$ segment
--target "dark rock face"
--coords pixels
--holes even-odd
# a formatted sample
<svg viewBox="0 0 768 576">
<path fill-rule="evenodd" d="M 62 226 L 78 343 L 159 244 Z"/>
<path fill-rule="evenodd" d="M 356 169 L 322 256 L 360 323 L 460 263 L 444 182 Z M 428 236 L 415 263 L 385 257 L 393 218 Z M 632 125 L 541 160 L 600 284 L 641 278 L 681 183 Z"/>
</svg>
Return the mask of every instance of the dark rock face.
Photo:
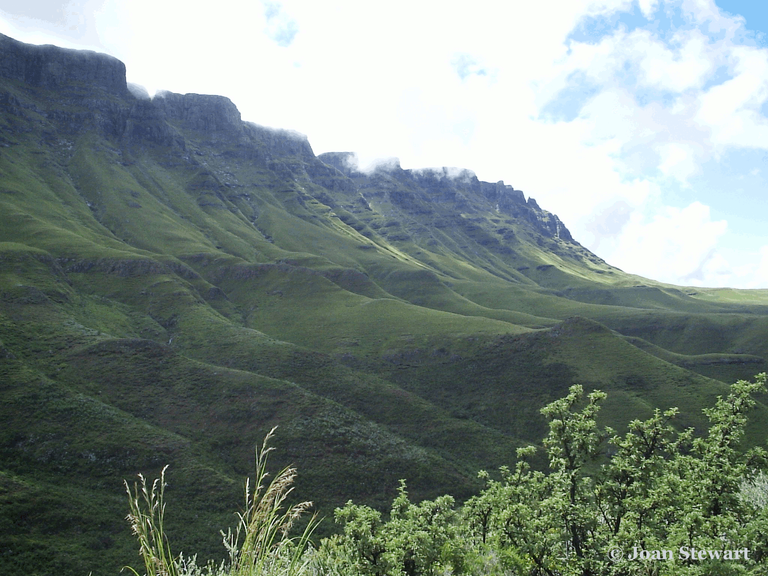
<svg viewBox="0 0 768 576">
<path fill-rule="evenodd" d="M 329 152 L 318 155 L 318 159 L 324 163 L 337 169 L 343 174 L 347 176 L 351 176 L 358 173 L 357 166 L 358 166 L 357 157 L 354 152 Z"/>
<path fill-rule="evenodd" d="M 243 125 L 244 132 L 248 139 L 252 142 L 258 143 L 272 151 L 277 156 L 296 156 L 308 160 L 316 161 L 316 157 L 305 135 L 286 130 L 272 129 L 257 125 L 246 121 Z"/>
<path fill-rule="evenodd" d="M 239 111 L 229 98 L 213 95 L 162 93 L 149 100 L 145 94 L 138 97 L 128 88 L 124 63 L 112 57 L 92 52 L 62 49 L 54 46 L 38 46 L 22 43 L 0 34 L 0 76 L 45 89 L 59 89 L 74 87 L 79 90 L 61 93 L 61 102 L 76 101 L 87 110 L 80 112 L 61 109 L 48 111 L 48 117 L 71 134 L 94 127 L 104 135 L 137 145 L 152 144 L 186 150 L 184 138 L 170 123 L 179 123 L 183 128 L 203 133 L 209 141 L 234 143 L 241 148 L 241 156 L 268 160 L 272 157 L 296 156 L 305 160 L 316 160 L 305 136 L 282 130 L 274 130 L 243 122 Z M 0 94 L 0 102 L 7 103 L 10 112 L 21 115 L 19 104 L 11 94 Z"/>
<path fill-rule="evenodd" d="M 243 122 L 239 111 L 229 98 L 217 95 L 183 94 L 164 92 L 155 96 L 150 104 L 158 110 L 158 114 L 166 120 L 180 122 L 185 128 L 205 134 L 206 138 L 213 142 L 226 142 L 239 145 L 242 149 L 238 155 L 244 158 L 254 158 L 268 159 L 273 156 L 279 157 L 296 156 L 305 160 L 315 160 L 314 154 L 305 136 L 285 130 L 270 129 L 248 122 Z"/>
<path fill-rule="evenodd" d="M 504 207 L 509 207 L 514 204 L 525 204 L 525 198 L 523 192 L 519 190 L 515 190 L 511 185 L 506 185 L 503 181 L 499 181 L 494 184 L 485 182 L 481 182 L 481 193 L 492 202 L 496 202 L 499 206 L 500 210 L 504 210 Z"/>
<path fill-rule="evenodd" d="M 122 135 L 128 142 L 135 143 L 146 141 L 162 146 L 174 146 L 185 149 L 183 137 L 167 123 L 164 111 L 149 100 L 138 100 L 132 108 L 124 126 Z"/>
<path fill-rule="evenodd" d="M 430 170 L 410 172 L 414 179 L 419 186 L 427 191 L 431 201 L 436 202 L 454 204 L 458 210 L 468 206 L 467 198 L 459 190 L 459 186 L 465 190 L 469 188 L 472 192 L 479 192 L 480 184 L 473 172 L 464 169 L 454 177 L 449 176 L 447 168 L 439 170 Z"/>
<path fill-rule="evenodd" d="M 342 172 L 332 165 L 322 161 L 316 161 L 309 164 L 306 168 L 307 173 L 310 179 L 316 184 L 335 192 L 343 193 L 347 195 L 358 192 L 353 181 Z M 330 206 L 334 204 L 333 200 L 325 194 L 323 198 L 317 197 L 320 201 Z"/>
<path fill-rule="evenodd" d="M 183 121 L 192 130 L 211 133 L 224 133 L 232 135 L 240 135 L 243 131 L 243 125 L 240 114 L 236 106 L 228 98 L 221 96 L 193 94 L 179 94 L 164 92 L 157 95 L 152 101 L 159 109 L 163 110 L 169 120 Z"/>
<path fill-rule="evenodd" d="M 108 55 L 87 51 L 61 49 L 54 46 L 38 46 L 22 43 L 0 34 L 0 76 L 22 81 L 34 86 L 45 88 L 57 88 L 68 84 L 77 83 L 87 84 L 101 88 L 112 94 L 128 95 L 125 65 L 120 61 Z"/>
<path fill-rule="evenodd" d="M 460 231 L 470 240 L 498 254 L 512 254 L 513 250 L 507 245 L 517 243 L 517 235 L 510 227 L 499 220 L 494 223 L 479 214 L 497 213 L 499 218 L 511 217 L 541 237 L 575 243 L 569 231 L 557 216 L 541 209 L 533 198 L 526 199 L 524 193 L 501 181 L 494 183 L 480 181 L 471 170 L 440 168 L 417 170 L 404 170 L 396 163 L 385 164 L 369 172 L 359 172 L 354 152 L 332 152 L 319 155 L 317 159 L 347 178 L 362 193 L 357 195 L 364 201 L 365 206 L 345 205 L 344 208 L 354 213 L 369 209 L 367 201 L 387 203 L 400 213 L 400 218 L 412 233 L 429 235 L 427 228 Z M 383 227 L 377 222 L 370 225 L 390 241 L 405 241 L 413 238 L 400 230 L 389 230 L 391 223 Z M 339 178 L 335 183 L 312 178 L 316 182 L 332 190 L 349 189 L 347 183 L 342 187 Z M 335 204 L 322 200 L 330 206 Z"/>
</svg>

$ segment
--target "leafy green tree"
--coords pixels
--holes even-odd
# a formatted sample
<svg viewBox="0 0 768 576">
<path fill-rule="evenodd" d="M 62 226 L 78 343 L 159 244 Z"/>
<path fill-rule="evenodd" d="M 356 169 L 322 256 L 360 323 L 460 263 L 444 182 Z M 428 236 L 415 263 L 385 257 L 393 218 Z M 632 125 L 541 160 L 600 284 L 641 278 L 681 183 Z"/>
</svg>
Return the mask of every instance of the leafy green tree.
<svg viewBox="0 0 768 576">
<path fill-rule="evenodd" d="M 405 481 L 401 481 L 397 497 L 393 501 L 389 521 L 382 522 L 380 513 L 366 506 L 355 505 L 350 502 L 335 512 L 336 520 L 343 523 L 345 544 L 359 573 L 380 576 L 428 576 L 436 573 L 439 566 L 449 564 L 454 569 L 461 567 L 463 555 L 462 546 L 457 543 L 458 525 L 455 519 L 454 499 L 450 496 L 441 496 L 432 501 L 424 501 L 418 504 L 411 503 L 406 490 Z"/>
<path fill-rule="evenodd" d="M 633 420 L 628 427 L 628 431 L 623 438 L 612 432 L 610 442 L 616 450 L 607 464 L 603 466 L 596 481 L 594 506 L 598 515 L 599 538 L 596 550 L 597 560 L 602 562 L 607 574 L 612 559 L 606 557 L 606 551 L 612 550 L 629 551 L 635 546 L 645 550 L 663 549 L 666 529 L 674 523 L 674 517 L 669 515 L 674 509 L 675 497 L 674 483 L 669 483 L 667 476 L 670 456 L 678 449 L 675 443 L 676 432 L 671 423 L 677 413 L 676 408 L 663 412 L 656 410 L 651 418 L 645 421 Z"/>
<path fill-rule="evenodd" d="M 607 396 L 603 392 L 595 391 L 588 395 L 586 406 L 579 410 L 574 409 L 584 397 L 582 386 L 572 386 L 567 396 L 552 403 L 541 410 L 542 414 L 549 419 L 550 431 L 543 443 L 549 457 L 550 481 L 554 496 L 550 498 L 550 510 L 555 526 L 559 525 L 565 533 L 565 553 L 566 565 L 579 567 L 579 571 L 585 575 L 595 574 L 592 550 L 597 542 L 596 535 L 598 518 L 593 508 L 594 479 L 584 471 L 585 466 L 594 460 L 600 452 L 604 434 L 598 428 L 596 421 L 601 402 Z"/>
<path fill-rule="evenodd" d="M 457 537 L 457 531 L 453 497 L 447 495 L 441 496 L 432 501 L 424 501 L 417 505 L 409 502 L 405 482 L 401 481 L 398 494 L 393 503 L 390 519 L 385 528 L 390 546 L 389 552 L 392 564 L 408 576 L 431 575 L 443 559 L 443 553 Z M 452 561 L 457 561 L 457 548 L 453 547 Z"/>
<path fill-rule="evenodd" d="M 343 533 L 342 548 L 349 558 L 350 562 L 359 574 L 377 576 L 383 576 L 389 572 L 388 558 L 384 555 L 387 550 L 386 536 L 382 530 L 383 524 L 380 512 L 364 505 L 355 505 L 350 501 L 342 508 L 336 509 L 335 514 L 336 522 L 344 524 Z"/>
<path fill-rule="evenodd" d="M 768 548 L 768 512 L 742 496 L 744 483 L 754 481 L 766 459 L 763 450 L 740 451 L 748 411 L 755 405 L 754 394 L 765 389 L 765 374 L 751 382 L 739 381 L 705 413 L 711 425 L 701 436 L 691 429 L 678 432 L 672 425 L 678 410 L 656 411 L 650 419 L 632 421 L 623 437 L 608 428 L 601 430 L 595 421 L 605 394 L 595 391 L 585 398 L 581 386 L 572 386 L 568 395 L 542 409 L 551 429 L 544 441 L 550 467 L 547 472 L 533 470 L 528 460 L 534 448 L 520 449 L 515 469 L 501 468 L 501 480 L 487 479 L 487 488 L 465 507 L 466 528 L 479 544 L 493 545 L 501 552 L 511 546 L 522 560 L 517 571 L 533 576 L 649 575 L 763 574 L 765 553 Z"/>
</svg>

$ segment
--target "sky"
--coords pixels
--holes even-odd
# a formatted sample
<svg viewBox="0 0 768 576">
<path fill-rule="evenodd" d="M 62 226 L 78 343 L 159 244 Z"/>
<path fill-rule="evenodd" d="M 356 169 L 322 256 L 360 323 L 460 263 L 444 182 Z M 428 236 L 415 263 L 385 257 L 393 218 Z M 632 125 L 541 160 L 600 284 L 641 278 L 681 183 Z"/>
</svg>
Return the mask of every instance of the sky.
<svg viewBox="0 0 768 576">
<path fill-rule="evenodd" d="M 482 181 L 505 181 L 560 217 L 578 242 L 623 271 L 678 285 L 768 289 L 768 17 L 768 2 L 745 0 L 529 0 L 454 2 L 419 0 L 262 0 L 192 3 L 173 0 L 0 0 L 0 32 L 25 42 L 94 50 L 111 54 L 126 63 L 128 81 L 144 86 L 151 95 L 160 90 L 229 96 L 247 122 L 305 133 L 316 154 L 331 151 L 356 151 L 362 169 L 396 156 L 403 168 L 452 167 L 471 169 Z"/>
</svg>

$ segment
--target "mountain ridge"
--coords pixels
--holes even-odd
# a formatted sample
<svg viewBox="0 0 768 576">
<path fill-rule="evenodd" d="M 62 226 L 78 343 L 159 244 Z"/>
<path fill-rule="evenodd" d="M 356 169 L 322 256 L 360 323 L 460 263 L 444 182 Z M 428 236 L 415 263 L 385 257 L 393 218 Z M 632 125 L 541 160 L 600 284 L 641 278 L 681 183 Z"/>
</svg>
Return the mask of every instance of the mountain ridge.
<svg viewBox="0 0 768 576">
<path fill-rule="evenodd" d="M 173 134 L 173 122 L 183 123 L 189 129 L 203 133 L 213 141 L 236 137 L 237 147 L 246 155 L 257 153 L 262 144 L 273 153 L 285 156 L 294 155 L 305 159 L 329 160 L 328 164 L 346 176 L 363 175 L 359 170 L 345 168 L 344 160 L 337 160 L 345 153 L 327 153 L 316 158 L 306 136 L 284 130 L 265 128 L 250 122 L 244 122 L 235 104 L 226 96 L 174 93 L 162 91 L 150 99 L 136 98 L 129 112 L 118 109 L 111 103 L 105 107 L 103 99 L 94 101 L 90 108 L 114 117 L 105 119 L 104 134 L 128 141 L 145 138 L 154 143 L 187 150 L 184 141 Z M 44 88 L 56 88 L 84 83 L 104 89 L 111 94 L 125 97 L 128 93 L 124 63 L 109 56 L 98 53 L 59 49 L 53 46 L 27 45 L 0 34 L 2 50 L 0 61 L 0 75 Z M 479 181 L 469 170 L 461 170 L 460 176 L 472 180 L 472 189 L 496 202 L 496 211 L 529 206 L 527 217 L 545 232 L 572 242 L 571 234 L 557 216 L 541 210 L 533 198 L 525 199 L 522 193 L 501 181 L 493 184 Z M 442 172 L 438 179 L 448 177 L 449 169 L 444 168 L 435 170 L 425 169 L 405 170 L 403 174 L 418 175 L 424 179 Z M 313 177 L 333 179 L 333 175 L 313 166 Z M 185 155 L 184 160 L 194 164 L 194 158 Z"/>
</svg>

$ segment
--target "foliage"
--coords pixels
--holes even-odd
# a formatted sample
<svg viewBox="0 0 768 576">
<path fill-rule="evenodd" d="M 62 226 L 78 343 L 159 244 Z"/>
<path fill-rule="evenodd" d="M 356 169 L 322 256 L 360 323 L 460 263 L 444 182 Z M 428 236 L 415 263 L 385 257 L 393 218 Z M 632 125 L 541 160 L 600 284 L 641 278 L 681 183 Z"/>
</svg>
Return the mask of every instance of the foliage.
<svg viewBox="0 0 768 576">
<path fill-rule="evenodd" d="M 749 411 L 756 403 L 754 395 L 766 389 L 764 373 L 751 382 L 739 381 L 705 413 L 710 424 L 706 432 L 674 428 L 678 409 L 656 410 L 649 419 L 632 421 L 623 435 L 597 424 L 600 405 L 607 395 L 596 390 L 585 397 L 582 387 L 574 385 L 566 396 L 541 409 L 550 426 L 543 443 L 548 459 L 548 470 L 537 470 L 530 464 L 536 448 L 520 448 L 515 468 L 502 467 L 499 480 L 482 471 L 487 487 L 457 511 L 450 495 L 414 504 L 409 499 L 403 480 L 387 519 L 377 510 L 350 502 L 336 510 L 336 519 L 343 527 L 343 533 L 323 542 L 313 560 L 317 574 L 354 574 L 376 576 L 410 576 L 440 574 L 514 574 L 536 576 L 762 574 L 765 570 L 768 528 L 766 497 L 765 455 L 762 449 L 740 450 Z"/>
<path fill-rule="evenodd" d="M 463 550 L 457 544 L 458 526 L 455 520 L 454 499 L 447 495 L 439 497 L 432 501 L 424 501 L 417 505 L 409 501 L 405 481 L 401 481 L 397 497 L 393 501 L 389 521 L 383 522 L 379 512 L 366 506 L 356 505 L 351 502 L 336 511 L 336 521 L 343 524 L 343 547 L 349 556 L 352 564 L 358 573 L 379 576 L 418 576 L 435 574 L 440 567 L 449 566 L 455 568 L 462 565 Z"/>
<path fill-rule="evenodd" d="M 133 492 L 126 481 L 125 485 L 129 500 L 130 514 L 126 517 L 131 526 L 132 532 L 138 539 L 140 548 L 139 552 L 144 562 L 147 576 L 179 576 L 178 564 L 171 551 L 171 547 L 164 529 L 165 503 L 164 499 L 166 466 L 161 473 L 161 477 L 155 480 L 149 488 L 145 477 L 139 473 L 139 483 L 134 483 Z M 134 568 L 128 568 L 137 576 L 138 572 Z"/>
<path fill-rule="evenodd" d="M 747 421 L 746 412 L 756 404 L 753 395 L 766 387 L 764 373 L 753 382 L 739 381 L 731 387 L 730 394 L 705 411 L 710 424 L 707 434 L 697 435 L 691 428 L 678 433 L 671 424 L 678 410 L 657 411 L 647 421 L 634 420 L 623 437 L 608 429 L 600 430 L 595 421 L 603 393 L 590 393 L 585 406 L 578 409 L 584 391 L 576 385 L 566 397 L 549 405 L 541 411 L 549 419 L 550 431 L 544 443 L 549 459 L 549 473 L 533 470 L 527 460 L 534 450 L 522 449 L 514 472 L 504 467 L 501 480 L 487 479 L 487 489 L 467 503 L 468 525 L 478 542 L 490 542 L 500 551 L 512 546 L 530 565 L 523 573 L 532 575 L 663 574 L 712 574 L 763 573 L 767 531 L 765 508 L 758 498 L 743 498 L 741 487 L 763 481 L 759 469 L 764 463 L 764 450 L 757 448 L 744 452 L 738 449 Z M 597 458 L 607 451 L 611 456 L 597 466 Z M 701 559 L 696 551 L 706 551 Z"/>
<path fill-rule="evenodd" d="M 549 422 L 549 432 L 542 442 L 549 463 L 545 471 L 531 465 L 536 449 L 532 446 L 519 449 L 515 468 L 502 467 L 498 480 L 485 472 L 479 473 L 487 487 L 457 510 L 454 498 L 447 495 L 417 503 L 411 502 L 403 479 L 387 516 L 368 506 L 349 502 L 334 513 L 342 531 L 312 547 L 309 542 L 315 518 L 298 538 L 289 537 L 289 530 L 310 504 L 287 505 L 296 470 L 287 467 L 266 484 L 269 432 L 256 456 L 256 483 L 253 492 L 246 482 L 246 506 L 235 532 L 224 535 L 230 558 L 229 563 L 198 568 L 195 558 L 173 557 L 163 530 L 163 475 L 149 488 L 141 476 L 141 489 L 129 490 L 131 512 L 129 516 L 149 576 L 231 576 L 280 575 L 435 576 L 439 574 L 547 576 L 686 576 L 764 574 L 768 557 L 768 507 L 766 503 L 766 453 L 760 448 L 740 450 L 749 411 L 755 405 L 754 395 L 765 390 L 766 374 L 759 374 L 753 382 L 738 381 L 705 412 L 710 424 L 706 431 L 674 428 L 678 410 L 656 411 L 649 419 L 632 421 L 623 435 L 596 423 L 605 394 L 597 390 L 585 396 L 582 386 L 572 386 L 567 395 L 540 410 Z"/>
</svg>

